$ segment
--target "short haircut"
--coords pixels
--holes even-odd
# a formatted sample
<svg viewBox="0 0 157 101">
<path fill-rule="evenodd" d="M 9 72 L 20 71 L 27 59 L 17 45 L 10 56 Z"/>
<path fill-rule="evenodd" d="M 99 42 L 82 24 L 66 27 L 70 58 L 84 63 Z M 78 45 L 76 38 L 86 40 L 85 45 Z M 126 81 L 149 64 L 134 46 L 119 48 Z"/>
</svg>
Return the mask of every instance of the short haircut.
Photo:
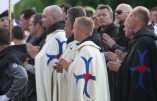
<svg viewBox="0 0 157 101">
<path fill-rule="evenodd" d="M 42 20 L 41 22 L 42 16 L 42 14 L 40 13 L 33 15 L 33 19 L 34 19 L 33 23 L 35 24 L 39 23 L 42 27 Z"/>
<path fill-rule="evenodd" d="M 14 26 L 12 30 L 12 37 L 13 35 L 16 39 L 20 40 L 22 40 L 26 37 L 25 36 L 24 32 L 20 26 Z"/>
<path fill-rule="evenodd" d="M 86 14 L 85 10 L 81 7 L 72 7 L 68 10 L 67 15 L 68 19 L 72 22 L 75 22 L 75 20 L 77 17 L 86 16 Z"/>
<path fill-rule="evenodd" d="M 63 7 L 66 14 L 67 14 L 67 10 L 71 8 L 71 5 L 69 4 L 61 4 L 59 5 L 62 9 Z"/>
<path fill-rule="evenodd" d="M 10 43 L 10 34 L 9 30 L 4 28 L 0 28 L 0 45 L 9 45 Z"/>
<path fill-rule="evenodd" d="M 24 14 L 24 19 L 28 20 L 28 19 L 32 18 L 30 17 L 36 13 L 36 11 L 32 9 L 26 9 L 22 11 L 21 14 Z"/>
<path fill-rule="evenodd" d="M 101 4 L 97 6 L 96 10 L 98 10 L 107 9 L 109 12 L 111 17 L 113 17 L 113 12 L 112 8 L 108 5 Z"/>
<path fill-rule="evenodd" d="M 83 26 L 83 27 L 89 35 L 90 36 L 91 36 L 94 28 L 94 22 L 91 18 L 87 17 L 83 16 L 85 17 L 80 17 L 76 18 L 75 24 L 76 22 L 79 26 Z"/>
<path fill-rule="evenodd" d="M 144 23 L 145 25 L 149 25 L 148 24 L 150 17 L 149 10 L 147 8 L 140 6 L 139 6 L 135 8 L 137 10 L 134 11 L 134 15 L 137 16 L 139 16 Z"/>
</svg>

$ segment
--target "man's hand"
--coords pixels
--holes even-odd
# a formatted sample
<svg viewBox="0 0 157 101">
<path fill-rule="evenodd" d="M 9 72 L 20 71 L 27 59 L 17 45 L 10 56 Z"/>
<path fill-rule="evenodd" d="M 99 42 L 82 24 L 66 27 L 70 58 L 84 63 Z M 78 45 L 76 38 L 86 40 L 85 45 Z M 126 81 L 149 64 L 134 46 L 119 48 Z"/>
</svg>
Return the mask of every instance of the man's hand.
<svg viewBox="0 0 157 101">
<path fill-rule="evenodd" d="M 127 54 L 125 51 L 124 53 L 118 49 L 116 51 L 115 49 L 115 54 L 117 54 L 117 58 L 118 57 L 120 61 L 123 61 Z"/>
<path fill-rule="evenodd" d="M 59 62 L 55 62 L 55 64 L 53 68 L 59 73 L 62 73 L 64 68 L 66 71 L 67 69 L 67 72 L 70 65 L 72 63 L 72 59 L 71 61 L 68 61 L 62 58 L 60 58 Z"/>
<path fill-rule="evenodd" d="M 113 45 L 117 43 L 109 36 L 105 33 L 103 33 L 102 38 L 103 43 L 109 47 L 112 48 Z"/>
<path fill-rule="evenodd" d="M 35 58 L 38 53 L 39 53 L 40 49 L 40 47 L 31 45 L 32 44 L 27 43 L 26 45 L 27 47 L 27 51 L 32 58 Z"/>
<path fill-rule="evenodd" d="M 62 58 L 61 58 L 59 62 L 60 62 L 64 69 L 68 71 L 68 69 L 69 67 L 72 62 L 72 60 L 68 61 Z"/>
<path fill-rule="evenodd" d="M 62 73 L 63 71 L 63 67 L 60 62 L 55 62 L 55 64 L 53 68 L 55 68 L 53 69 L 57 71 L 55 72 Z"/>
<path fill-rule="evenodd" d="M 0 101 L 8 101 L 10 99 L 5 95 L 0 95 Z"/>
<path fill-rule="evenodd" d="M 119 59 L 117 55 L 117 54 L 114 53 L 110 51 L 108 52 L 106 52 L 104 53 L 107 59 L 109 59 L 111 61 L 119 61 Z"/>
<path fill-rule="evenodd" d="M 107 66 L 109 69 L 110 70 L 115 72 L 119 72 L 118 71 L 121 65 L 120 62 L 109 61 L 107 64 Z"/>
</svg>

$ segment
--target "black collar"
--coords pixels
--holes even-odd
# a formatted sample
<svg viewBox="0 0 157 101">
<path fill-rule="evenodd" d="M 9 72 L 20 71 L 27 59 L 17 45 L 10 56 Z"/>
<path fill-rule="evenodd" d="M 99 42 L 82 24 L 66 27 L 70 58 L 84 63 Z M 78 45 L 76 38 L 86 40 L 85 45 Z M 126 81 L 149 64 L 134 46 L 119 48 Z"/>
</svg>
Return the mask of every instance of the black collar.
<svg viewBox="0 0 157 101">
<path fill-rule="evenodd" d="M 46 30 L 46 34 L 50 34 L 50 33 L 55 31 L 59 29 L 64 29 L 65 23 L 64 21 L 59 21 L 61 22 L 58 22 L 52 25 Z"/>
</svg>

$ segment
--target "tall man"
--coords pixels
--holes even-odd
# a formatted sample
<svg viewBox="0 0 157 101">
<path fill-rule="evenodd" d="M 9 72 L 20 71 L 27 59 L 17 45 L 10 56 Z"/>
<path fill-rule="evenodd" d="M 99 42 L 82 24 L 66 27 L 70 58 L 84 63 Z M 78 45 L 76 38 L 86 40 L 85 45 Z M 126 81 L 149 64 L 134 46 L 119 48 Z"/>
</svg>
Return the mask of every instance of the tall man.
<svg viewBox="0 0 157 101">
<path fill-rule="evenodd" d="M 58 76 L 56 72 L 53 68 L 55 62 L 58 60 L 62 53 L 65 45 L 66 41 L 65 33 L 63 29 L 64 27 L 63 17 L 63 13 L 60 7 L 56 5 L 52 5 L 45 8 L 42 15 L 43 15 L 42 22 L 43 20 L 43 25 L 45 26 L 47 31 L 46 33 L 47 35 L 44 46 L 43 47 L 39 53 L 37 55 L 35 59 L 35 70 L 36 80 L 37 96 L 37 100 L 40 101 L 57 101 L 57 92 Z"/>
<path fill-rule="evenodd" d="M 149 10 L 146 8 L 141 6 L 137 6 L 139 7 L 134 8 L 132 12 L 129 15 L 127 19 L 128 21 L 127 27 L 134 32 L 132 33 L 127 33 L 127 34 L 131 39 L 130 49 L 127 56 L 126 57 L 118 72 L 118 82 L 117 101 L 157 101 L 157 74 L 157 62 L 156 64 L 157 56 L 157 47 L 155 41 L 157 38 L 155 35 L 154 37 L 153 31 L 148 27 L 149 17 Z"/>
<path fill-rule="evenodd" d="M 74 36 L 72 31 L 73 29 L 73 25 L 75 21 L 76 18 L 83 16 L 87 15 L 86 14 L 84 9 L 80 7 L 72 7 L 68 10 L 67 14 L 67 18 L 64 30 L 65 30 L 66 34 L 67 39 L 68 38 L 67 42 L 67 46 L 66 47 L 64 52 L 63 50 L 63 53 L 59 62 L 56 62 L 56 65 L 54 67 L 55 70 L 56 68 L 57 72 L 62 72 L 64 73 L 60 74 L 60 78 L 59 89 L 60 89 L 59 93 L 58 97 L 59 95 L 59 101 L 68 101 L 67 96 L 68 98 L 68 92 L 67 94 L 68 89 L 67 84 L 67 71 L 65 70 L 63 70 L 62 61 L 65 61 L 62 59 L 66 59 L 64 60 L 69 61 L 74 60 L 74 58 L 76 54 L 77 53 L 73 51 L 73 48 L 78 46 L 78 41 L 74 40 Z"/>
<path fill-rule="evenodd" d="M 100 52 L 100 47 L 99 47 L 91 41 L 91 38 L 94 27 L 94 23 L 93 20 L 87 17 L 80 17 L 75 19 L 74 28 L 73 30 L 74 34 L 74 39 L 80 42 L 79 47 L 73 48 L 73 51 L 76 51 L 76 55 L 73 61 L 70 65 L 65 66 L 65 60 L 63 63 L 65 69 L 68 70 L 67 76 L 68 86 L 68 101 L 110 101 L 109 91 L 108 80 L 107 72 L 105 64 L 104 59 Z M 99 62 L 96 61 L 99 60 Z"/>
<path fill-rule="evenodd" d="M 20 101 L 21 93 L 20 93 L 22 89 L 25 85 L 28 79 L 26 71 L 22 65 L 26 58 L 23 58 L 23 56 L 24 56 L 21 48 L 16 46 L 9 46 L 10 42 L 10 34 L 8 30 L 3 28 L 0 28 L 0 66 L 1 64 L 0 69 L 0 101 Z"/>
<path fill-rule="evenodd" d="M 34 36 L 33 38 L 31 34 L 33 33 L 30 33 L 28 26 L 29 28 L 29 24 L 31 16 L 35 14 L 36 12 L 32 9 L 26 9 L 22 11 L 20 17 L 20 25 L 25 32 L 26 38 L 24 39 L 28 41 L 26 42 L 32 43 L 34 40 Z"/>
<path fill-rule="evenodd" d="M 115 49 L 120 49 L 121 51 L 125 51 L 127 47 L 129 42 L 129 38 L 125 37 L 125 32 L 123 31 L 124 27 L 124 22 L 126 18 L 129 14 L 132 9 L 132 7 L 128 4 L 121 3 L 123 4 L 119 4 L 116 9 L 115 12 L 115 23 L 119 25 L 119 31 L 115 38 L 116 39 L 113 39 L 107 35 L 105 34 L 103 34 L 103 38 L 104 44 L 105 44 L 110 47 L 112 51 L 117 50 Z"/>
</svg>

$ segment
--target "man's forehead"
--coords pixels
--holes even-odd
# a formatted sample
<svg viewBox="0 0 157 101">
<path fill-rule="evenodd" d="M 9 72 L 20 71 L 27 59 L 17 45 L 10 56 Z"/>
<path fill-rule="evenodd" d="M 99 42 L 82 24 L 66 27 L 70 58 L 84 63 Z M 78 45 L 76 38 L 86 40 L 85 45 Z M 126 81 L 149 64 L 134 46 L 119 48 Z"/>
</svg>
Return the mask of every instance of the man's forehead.
<svg viewBox="0 0 157 101">
<path fill-rule="evenodd" d="M 7 16 L 6 17 L 2 17 L 1 16 L 0 21 L 9 20 Z"/>
</svg>

